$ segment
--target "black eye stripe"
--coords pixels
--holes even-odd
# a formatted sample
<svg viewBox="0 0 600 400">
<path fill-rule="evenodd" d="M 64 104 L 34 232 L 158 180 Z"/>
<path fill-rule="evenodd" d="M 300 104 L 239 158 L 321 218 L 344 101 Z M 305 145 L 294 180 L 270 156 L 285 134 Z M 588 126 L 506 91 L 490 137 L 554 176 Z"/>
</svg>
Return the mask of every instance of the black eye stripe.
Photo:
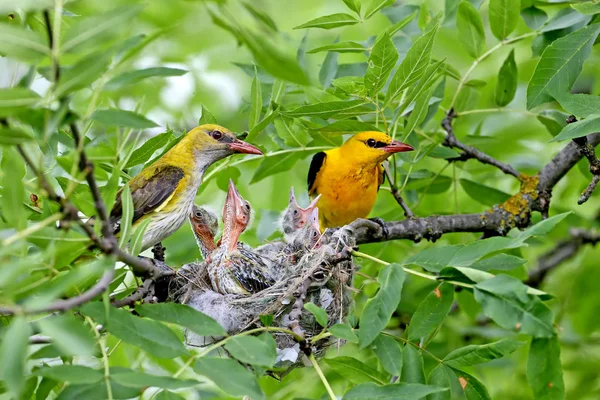
<svg viewBox="0 0 600 400">
<path fill-rule="evenodd" d="M 382 148 L 388 145 L 389 144 L 381 141 L 376 141 L 373 139 L 369 139 L 364 143 L 368 146 L 374 148 Z"/>
</svg>

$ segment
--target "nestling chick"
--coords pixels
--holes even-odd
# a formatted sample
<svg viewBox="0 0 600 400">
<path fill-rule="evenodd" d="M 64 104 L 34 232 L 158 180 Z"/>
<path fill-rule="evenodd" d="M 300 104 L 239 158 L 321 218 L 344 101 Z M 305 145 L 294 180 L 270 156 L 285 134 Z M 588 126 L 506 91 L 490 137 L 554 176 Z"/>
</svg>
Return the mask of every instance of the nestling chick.
<svg viewBox="0 0 600 400">
<path fill-rule="evenodd" d="M 194 205 L 189 217 L 190 224 L 203 259 L 208 261 L 210 254 L 218 248 L 215 242 L 215 238 L 218 231 L 218 220 L 216 215 L 207 209 Z"/>
<path fill-rule="evenodd" d="M 238 246 L 238 240 L 240 235 L 245 229 L 248 224 L 251 210 L 249 203 L 241 196 L 230 179 L 229 187 L 223 212 L 224 228 L 220 246 L 211 255 L 211 260 L 207 266 L 210 279 L 214 290 L 223 294 L 251 294 L 265 289 L 275 283 L 274 279 L 269 275 L 269 268 L 262 257 L 248 246 Z"/>
<path fill-rule="evenodd" d="M 292 239 L 291 235 L 305 225 L 309 216 L 314 209 L 320 197 L 320 195 L 314 198 L 307 208 L 303 208 L 299 206 L 296 200 L 293 187 L 291 187 L 288 206 L 284 211 L 282 215 L 281 224 L 286 241 L 290 242 Z"/>
</svg>

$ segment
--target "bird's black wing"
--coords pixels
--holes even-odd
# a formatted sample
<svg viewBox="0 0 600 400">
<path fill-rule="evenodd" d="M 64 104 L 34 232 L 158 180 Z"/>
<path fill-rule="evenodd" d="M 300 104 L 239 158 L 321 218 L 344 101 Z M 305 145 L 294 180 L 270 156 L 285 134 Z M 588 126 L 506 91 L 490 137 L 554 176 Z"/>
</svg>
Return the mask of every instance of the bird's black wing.
<svg viewBox="0 0 600 400">
<path fill-rule="evenodd" d="M 185 176 L 183 170 L 178 167 L 168 165 L 157 167 L 151 178 L 146 178 L 140 175 L 133 178 L 128 184 L 131 190 L 134 209 L 132 224 L 145 215 L 152 212 L 160 206 L 172 196 L 181 180 Z M 114 234 L 120 231 L 120 222 L 122 215 L 121 189 L 117 194 L 116 200 L 110 215 L 110 222 L 113 227 Z"/>
<path fill-rule="evenodd" d="M 383 183 L 385 183 L 386 176 L 385 174 L 385 170 L 383 166 L 384 165 L 379 165 L 378 168 L 378 190 Z"/>
<path fill-rule="evenodd" d="M 313 156 L 309 170 L 307 178 L 307 182 L 309 195 L 313 195 L 316 188 L 314 187 L 317 175 L 321 169 L 325 161 L 326 157 L 326 152 L 318 152 Z"/>
</svg>

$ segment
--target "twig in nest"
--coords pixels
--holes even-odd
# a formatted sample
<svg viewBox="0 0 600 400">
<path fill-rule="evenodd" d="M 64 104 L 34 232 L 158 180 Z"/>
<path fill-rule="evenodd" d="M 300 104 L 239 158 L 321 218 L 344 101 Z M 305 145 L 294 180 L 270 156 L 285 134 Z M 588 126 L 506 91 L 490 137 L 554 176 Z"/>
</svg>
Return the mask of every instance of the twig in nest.
<svg viewBox="0 0 600 400">
<path fill-rule="evenodd" d="M 115 307 L 131 306 L 135 304 L 135 302 L 142 300 L 149 292 L 154 281 L 151 279 L 146 279 L 141 286 L 138 287 L 135 292 L 124 298 L 120 300 L 113 299 L 110 304 Z"/>
<path fill-rule="evenodd" d="M 577 146 L 580 153 L 588 159 L 589 165 L 589 171 L 593 174 L 593 178 L 578 200 L 578 204 L 580 205 L 586 202 L 590 197 L 600 181 L 600 160 L 596 155 L 594 147 L 589 143 L 587 137 L 581 137 L 572 139 Z M 570 115 L 566 121 L 567 125 L 578 121 L 574 115 Z"/>
<path fill-rule="evenodd" d="M 476 159 L 482 163 L 485 164 L 491 165 L 501 170 L 504 174 L 512 175 L 519 179 L 520 179 L 520 173 L 515 168 L 508 164 L 505 164 L 497 160 L 485 153 L 473 147 L 465 145 L 457 139 L 454 133 L 452 125 L 452 120 L 457 116 L 454 109 L 450 109 L 442 122 L 442 126 L 447 133 L 446 137 L 442 144 L 447 147 L 460 149 L 462 151 L 461 160 L 471 159 Z"/>
</svg>

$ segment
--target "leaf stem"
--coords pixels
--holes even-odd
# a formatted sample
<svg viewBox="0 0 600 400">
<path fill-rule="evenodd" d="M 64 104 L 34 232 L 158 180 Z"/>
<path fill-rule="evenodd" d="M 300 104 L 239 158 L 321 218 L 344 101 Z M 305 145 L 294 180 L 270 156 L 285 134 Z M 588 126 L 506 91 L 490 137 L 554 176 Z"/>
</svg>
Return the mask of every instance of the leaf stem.
<svg viewBox="0 0 600 400">
<path fill-rule="evenodd" d="M 328 393 L 331 400 L 337 400 L 337 397 L 333 391 L 333 390 L 328 382 L 315 358 L 313 353 L 309 354 L 309 359 L 313 365 L 318 375 L 326 389 Z"/>
<path fill-rule="evenodd" d="M 451 109 L 453 108 L 460 93 L 462 89 L 466 83 L 471 74 L 479 64 L 489 57 L 493 53 L 501 48 L 505 45 L 510 44 L 531 36 L 536 36 L 540 32 L 534 31 L 509 39 L 501 41 L 484 53 L 474 61 L 470 67 L 466 72 L 461 78 L 454 96 L 449 107 L 447 108 Z"/>
<path fill-rule="evenodd" d="M 5 247 L 10 245 L 17 241 L 26 237 L 59 220 L 63 218 L 64 215 L 61 213 L 57 213 L 48 217 L 37 224 L 29 227 L 9 237 L 2 242 L 1 243 L 0 247 Z"/>
<path fill-rule="evenodd" d="M 91 326 L 97 341 L 102 353 L 102 357 L 104 366 L 104 379 L 106 384 L 107 392 L 107 396 L 108 400 L 113 400 L 112 388 L 110 381 L 110 369 L 108 355 L 106 351 L 106 346 L 105 339 L 103 339 L 96 326 L 93 320 L 90 317 L 86 316 L 85 317 L 86 322 Z"/>
<path fill-rule="evenodd" d="M 514 113 L 519 113 L 534 116 L 541 115 L 537 113 L 526 110 L 510 109 L 504 108 L 490 108 L 486 109 L 482 109 L 468 110 L 456 113 L 456 116 L 461 116 L 470 114 L 487 113 L 501 112 Z"/>
<path fill-rule="evenodd" d="M 408 268 L 402 265 L 402 269 L 407 273 L 424 278 L 430 280 L 438 282 L 441 280 L 437 276 L 424 273 Z M 390 263 L 365 253 L 353 250 L 351 253 L 354 256 L 368 259 L 381 265 L 385 266 L 390 265 Z M 473 288 L 472 284 L 456 281 L 448 281 L 444 280 L 444 282 L 455 285 L 469 288 Z"/>
</svg>

